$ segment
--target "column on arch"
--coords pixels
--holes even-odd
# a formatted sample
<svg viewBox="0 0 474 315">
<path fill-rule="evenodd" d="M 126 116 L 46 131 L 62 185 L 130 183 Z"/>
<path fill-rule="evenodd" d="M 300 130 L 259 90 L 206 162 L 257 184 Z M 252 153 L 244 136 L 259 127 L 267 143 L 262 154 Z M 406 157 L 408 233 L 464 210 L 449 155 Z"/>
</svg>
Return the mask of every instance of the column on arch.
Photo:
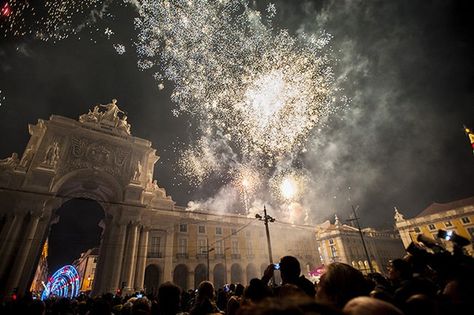
<svg viewBox="0 0 474 315">
<path fill-rule="evenodd" d="M 137 292 L 143 290 L 144 286 L 144 278 L 146 262 L 149 233 L 150 228 L 146 226 L 141 226 L 139 240 L 138 244 L 136 268 L 134 288 Z"/>
<path fill-rule="evenodd" d="M 106 287 L 106 281 L 109 281 L 110 277 L 110 269 L 106 268 L 106 264 L 110 261 L 110 241 L 113 237 L 114 228 L 113 219 L 112 215 L 106 213 L 105 217 L 99 224 L 103 229 L 101 237 L 101 242 L 99 247 L 98 260 L 94 277 L 94 282 L 92 288 L 92 295 L 96 296 L 101 294 L 107 292 Z"/>
<path fill-rule="evenodd" d="M 27 278 L 30 276 L 26 276 L 23 272 L 24 266 L 25 268 L 25 263 L 30 253 L 32 241 L 37 231 L 37 227 L 40 220 L 42 214 L 41 211 L 32 211 L 28 214 L 29 218 L 25 229 L 23 230 L 23 234 L 19 240 L 19 245 L 10 271 L 6 287 L 6 291 L 9 292 L 15 288 L 26 287 Z M 23 293 L 21 290 L 19 293 Z"/>
<path fill-rule="evenodd" d="M 136 221 L 132 221 L 128 224 L 127 233 L 127 238 L 123 260 L 121 282 L 125 284 L 125 289 L 128 293 L 133 290 L 135 272 L 136 262 L 136 257 L 138 237 L 137 238 L 138 222 Z"/>
<path fill-rule="evenodd" d="M 5 269 L 10 258 L 11 252 L 11 247 L 13 247 L 13 242 L 16 238 L 20 231 L 23 223 L 24 218 L 24 214 L 14 213 L 12 211 L 12 214 L 8 215 L 10 219 L 7 218 L 7 224 L 4 228 L 2 232 L 2 237 L 0 245 L 0 252 L 2 255 L 2 259 L 0 259 L 0 278 L 2 278 L 4 267 Z"/>
</svg>

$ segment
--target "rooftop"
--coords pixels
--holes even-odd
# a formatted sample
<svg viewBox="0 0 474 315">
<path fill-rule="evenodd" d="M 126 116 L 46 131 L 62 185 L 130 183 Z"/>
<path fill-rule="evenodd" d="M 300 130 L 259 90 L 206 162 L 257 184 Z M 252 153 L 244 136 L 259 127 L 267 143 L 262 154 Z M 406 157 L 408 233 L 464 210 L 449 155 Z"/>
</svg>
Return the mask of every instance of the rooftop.
<svg viewBox="0 0 474 315">
<path fill-rule="evenodd" d="M 433 203 L 415 217 L 421 217 L 438 213 L 445 212 L 451 210 L 453 210 L 467 206 L 474 205 L 474 196 L 472 197 L 471 197 L 446 203 Z"/>
</svg>

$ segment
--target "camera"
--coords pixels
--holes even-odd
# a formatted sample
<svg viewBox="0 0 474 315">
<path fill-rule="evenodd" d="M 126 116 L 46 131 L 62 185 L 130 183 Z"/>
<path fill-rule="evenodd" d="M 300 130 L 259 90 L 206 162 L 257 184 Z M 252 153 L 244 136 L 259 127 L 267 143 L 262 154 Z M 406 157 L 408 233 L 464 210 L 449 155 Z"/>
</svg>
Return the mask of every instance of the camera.
<svg viewBox="0 0 474 315">
<path fill-rule="evenodd" d="M 280 270 L 280 265 L 281 264 L 278 263 L 274 264 L 274 270 Z"/>
<path fill-rule="evenodd" d="M 470 244 L 469 240 L 457 234 L 453 231 L 451 230 L 447 231 L 439 229 L 437 234 L 438 238 L 453 242 L 454 245 L 457 246 L 462 247 L 466 246 Z"/>
</svg>

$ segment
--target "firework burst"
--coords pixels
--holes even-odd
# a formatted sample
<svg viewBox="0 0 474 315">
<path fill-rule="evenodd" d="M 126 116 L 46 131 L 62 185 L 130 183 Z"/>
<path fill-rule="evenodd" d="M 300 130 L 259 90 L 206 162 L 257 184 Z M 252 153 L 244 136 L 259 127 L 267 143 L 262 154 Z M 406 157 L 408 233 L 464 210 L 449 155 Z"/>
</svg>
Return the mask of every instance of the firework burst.
<svg viewBox="0 0 474 315">
<path fill-rule="evenodd" d="M 330 58 L 323 52 L 331 37 L 323 32 L 318 36 L 306 36 L 294 37 L 284 30 L 277 32 L 267 25 L 259 12 L 250 8 L 245 0 L 213 1 L 198 0 L 192 1 L 150 1 L 138 1 L 140 17 L 135 23 L 140 32 L 138 52 L 146 66 L 159 65 L 163 70 L 163 77 L 176 83 L 172 97 L 181 112 L 187 112 L 205 120 L 214 129 L 218 130 L 237 144 L 245 157 L 253 157 L 267 160 L 300 149 L 311 129 L 330 111 L 335 91 Z M 274 16 L 274 5 L 269 8 L 269 15 Z"/>
</svg>

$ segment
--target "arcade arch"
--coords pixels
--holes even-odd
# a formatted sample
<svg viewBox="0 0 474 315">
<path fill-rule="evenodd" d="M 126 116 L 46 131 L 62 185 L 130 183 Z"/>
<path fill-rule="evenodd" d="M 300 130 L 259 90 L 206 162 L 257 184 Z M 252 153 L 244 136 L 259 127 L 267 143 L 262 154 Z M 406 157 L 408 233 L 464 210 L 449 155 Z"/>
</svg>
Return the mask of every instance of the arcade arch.
<svg viewBox="0 0 474 315">
<path fill-rule="evenodd" d="M 226 273 L 224 264 L 220 263 L 218 264 L 216 264 L 213 271 L 214 283 L 215 287 L 218 288 L 222 288 L 226 283 L 226 279 L 225 281 L 226 275 Z"/>
<path fill-rule="evenodd" d="M 177 285 L 184 290 L 188 290 L 188 267 L 184 264 L 180 264 L 175 267 L 173 274 L 173 283 Z"/>
<path fill-rule="evenodd" d="M 242 267 L 237 263 L 233 263 L 231 267 L 231 283 L 242 283 Z"/>
<path fill-rule="evenodd" d="M 251 279 L 255 278 L 259 278 L 259 276 L 257 272 L 257 270 L 254 264 L 250 263 L 247 265 L 246 272 L 247 278 L 247 282 L 249 283 Z"/>
<path fill-rule="evenodd" d="M 160 266 L 156 264 L 151 264 L 146 267 L 145 271 L 144 280 L 144 286 L 146 294 L 151 294 L 156 295 L 158 292 L 158 288 L 159 286 L 162 282 L 161 277 L 162 279 L 162 274 Z"/>
<path fill-rule="evenodd" d="M 194 272 L 194 288 L 198 288 L 200 283 L 207 280 L 207 267 L 203 264 L 198 264 L 195 269 Z"/>
</svg>

